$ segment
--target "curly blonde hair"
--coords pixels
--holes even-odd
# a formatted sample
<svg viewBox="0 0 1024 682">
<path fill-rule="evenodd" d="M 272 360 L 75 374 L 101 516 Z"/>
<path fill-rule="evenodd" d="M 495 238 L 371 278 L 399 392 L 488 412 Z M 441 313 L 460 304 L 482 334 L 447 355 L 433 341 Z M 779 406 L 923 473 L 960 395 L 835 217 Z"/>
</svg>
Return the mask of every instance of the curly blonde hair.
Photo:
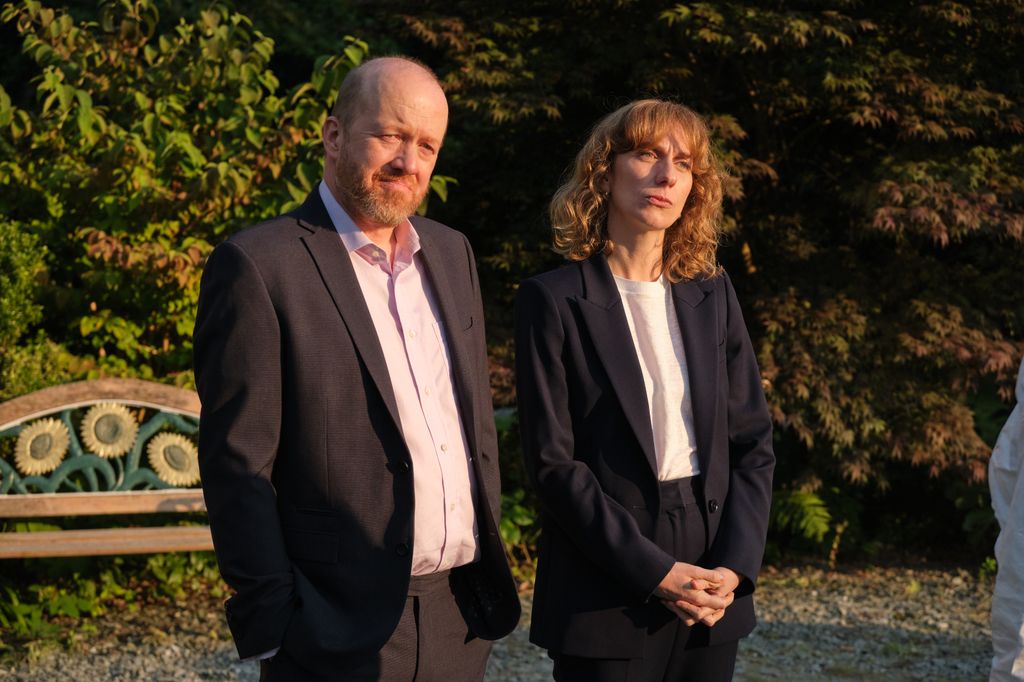
<svg viewBox="0 0 1024 682">
<path fill-rule="evenodd" d="M 583 260 L 598 252 L 610 253 L 614 247 L 607 234 L 608 198 L 597 188 L 608 173 L 616 156 L 656 143 L 673 129 L 681 129 L 691 151 L 693 185 L 680 217 L 666 232 L 663 257 L 663 271 L 671 282 L 690 280 L 699 276 L 712 277 L 721 271 L 716 255 L 721 229 L 723 171 L 711 145 L 708 129 L 702 118 L 689 108 L 677 103 L 654 99 L 632 101 L 608 115 L 598 122 L 575 160 L 571 176 L 554 194 L 549 209 L 555 250 L 570 260 Z"/>
</svg>

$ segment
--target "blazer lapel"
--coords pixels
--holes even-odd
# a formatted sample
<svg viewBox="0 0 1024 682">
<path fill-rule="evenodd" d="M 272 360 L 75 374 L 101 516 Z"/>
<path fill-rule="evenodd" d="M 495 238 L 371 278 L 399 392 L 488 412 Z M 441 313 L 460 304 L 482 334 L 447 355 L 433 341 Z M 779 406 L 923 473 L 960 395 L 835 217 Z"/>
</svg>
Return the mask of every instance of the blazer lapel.
<svg viewBox="0 0 1024 682">
<path fill-rule="evenodd" d="M 314 190 L 295 214 L 299 224 L 311 232 L 302 239 L 314 260 L 329 293 L 348 330 L 354 345 L 378 390 L 398 430 L 402 431 L 396 400 L 382 349 L 364 297 L 356 294 L 361 289 L 349 256 L 316 190 Z"/>
<path fill-rule="evenodd" d="M 596 255 L 580 263 L 584 281 L 584 296 L 577 296 L 580 311 L 598 355 L 626 416 L 655 475 L 658 471 L 649 407 L 642 372 L 629 328 L 621 298 L 608 265 L 603 255 Z"/>
<path fill-rule="evenodd" d="M 468 301 L 458 299 L 446 273 L 451 269 L 445 267 L 445 256 L 424 229 L 418 231 L 422 256 L 427 274 L 433 288 L 444 325 L 446 339 L 452 362 L 456 393 L 467 439 L 470 453 L 477 453 L 478 429 L 473 391 L 476 384 L 473 377 L 471 352 L 468 346 L 468 335 L 463 333 L 463 323 L 458 313 L 461 308 L 470 308 Z M 482 319 L 470 323 L 483 324 Z"/>
<path fill-rule="evenodd" d="M 709 457 L 717 406 L 718 376 L 718 324 L 716 307 L 709 301 L 715 297 L 707 295 L 713 291 L 714 285 L 709 281 L 686 281 L 676 283 L 672 286 L 674 306 L 681 330 L 687 365 L 690 395 L 693 415 L 698 459 L 702 473 L 709 471 Z"/>
</svg>

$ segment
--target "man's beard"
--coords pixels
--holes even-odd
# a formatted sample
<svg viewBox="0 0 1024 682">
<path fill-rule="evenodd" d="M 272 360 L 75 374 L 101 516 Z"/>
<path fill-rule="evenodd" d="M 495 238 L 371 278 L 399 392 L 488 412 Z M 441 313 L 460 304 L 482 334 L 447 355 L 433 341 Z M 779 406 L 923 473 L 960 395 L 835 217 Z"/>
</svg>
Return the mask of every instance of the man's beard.
<svg viewBox="0 0 1024 682">
<path fill-rule="evenodd" d="M 377 170 L 368 182 L 357 168 L 340 161 L 336 171 L 336 187 L 347 206 L 374 222 L 391 227 L 396 226 L 415 212 L 422 201 L 425 192 L 420 193 L 412 182 L 412 176 L 400 175 Z M 412 197 L 398 190 L 384 189 L 382 182 L 395 181 L 406 185 L 412 192 Z"/>
</svg>

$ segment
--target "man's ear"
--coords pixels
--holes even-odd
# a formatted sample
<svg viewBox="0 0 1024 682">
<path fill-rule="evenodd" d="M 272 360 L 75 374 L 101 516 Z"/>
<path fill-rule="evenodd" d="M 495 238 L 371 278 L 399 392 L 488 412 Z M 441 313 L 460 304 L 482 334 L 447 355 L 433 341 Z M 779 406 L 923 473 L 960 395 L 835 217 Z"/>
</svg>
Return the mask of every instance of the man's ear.
<svg viewBox="0 0 1024 682">
<path fill-rule="evenodd" d="M 338 119 L 333 116 L 328 116 L 325 120 L 322 126 L 322 139 L 326 155 L 331 157 L 335 157 L 340 153 L 340 149 L 344 142 L 343 129 Z"/>
</svg>

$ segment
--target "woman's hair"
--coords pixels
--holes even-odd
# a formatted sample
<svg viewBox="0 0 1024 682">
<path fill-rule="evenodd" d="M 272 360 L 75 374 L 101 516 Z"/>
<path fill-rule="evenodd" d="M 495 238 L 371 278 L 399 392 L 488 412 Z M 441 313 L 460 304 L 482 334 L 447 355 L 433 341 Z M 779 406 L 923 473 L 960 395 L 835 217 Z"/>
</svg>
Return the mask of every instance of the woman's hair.
<svg viewBox="0 0 1024 682">
<path fill-rule="evenodd" d="M 708 129 L 701 117 L 690 109 L 677 103 L 654 99 L 636 100 L 616 110 L 597 123 L 577 157 L 570 177 L 554 194 L 549 208 L 555 250 L 570 260 L 583 260 L 598 252 L 610 253 L 613 247 L 607 232 L 608 196 L 599 189 L 602 179 L 606 178 L 616 156 L 656 143 L 673 130 L 680 129 L 691 151 L 693 184 L 680 218 L 666 231 L 662 266 L 669 281 L 689 280 L 701 275 L 711 277 L 719 272 L 716 254 L 721 227 L 722 175 L 719 162 L 711 147 Z"/>
</svg>

